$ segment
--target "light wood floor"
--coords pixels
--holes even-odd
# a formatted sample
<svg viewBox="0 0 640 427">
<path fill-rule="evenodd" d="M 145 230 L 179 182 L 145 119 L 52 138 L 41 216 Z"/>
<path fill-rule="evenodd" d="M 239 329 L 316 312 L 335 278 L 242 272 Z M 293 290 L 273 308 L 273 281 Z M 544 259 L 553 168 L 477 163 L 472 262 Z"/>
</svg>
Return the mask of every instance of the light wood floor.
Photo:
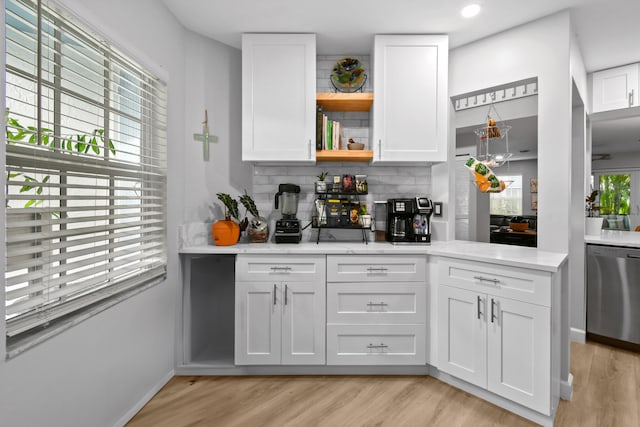
<svg viewBox="0 0 640 427">
<path fill-rule="evenodd" d="M 155 427 L 210 426 L 459 426 L 531 426 L 535 424 L 428 376 L 252 376 L 248 377 L 175 377 L 129 422 L 128 427 L 151 426 Z M 605 427 L 640 427 L 640 354 L 589 342 L 585 345 L 572 343 L 572 372 L 574 376 L 574 397 L 572 401 L 561 401 L 556 418 L 556 426 Z"/>
</svg>

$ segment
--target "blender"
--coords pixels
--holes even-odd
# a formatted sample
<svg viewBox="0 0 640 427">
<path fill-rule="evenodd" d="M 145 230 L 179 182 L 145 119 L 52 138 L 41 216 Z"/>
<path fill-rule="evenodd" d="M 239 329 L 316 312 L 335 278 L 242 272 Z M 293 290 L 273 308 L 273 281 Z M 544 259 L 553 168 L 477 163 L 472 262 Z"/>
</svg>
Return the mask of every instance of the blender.
<svg viewBox="0 0 640 427">
<path fill-rule="evenodd" d="M 301 234 L 300 221 L 296 218 L 298 206 L 300 187 L 294 184 L 280 184 L 277 192 L 275 196 L 275 209 L 281 209 L 282 218 L 276 221 L 274 238 L 276 243 L 299 243 L 301 239 Z"/>
</svg>

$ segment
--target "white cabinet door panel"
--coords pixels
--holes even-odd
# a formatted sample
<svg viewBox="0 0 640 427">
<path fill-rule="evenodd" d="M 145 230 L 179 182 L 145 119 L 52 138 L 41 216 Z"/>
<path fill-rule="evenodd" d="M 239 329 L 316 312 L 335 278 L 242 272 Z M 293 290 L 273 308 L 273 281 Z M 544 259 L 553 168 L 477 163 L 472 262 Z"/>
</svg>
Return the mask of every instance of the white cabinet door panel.
<svg viewBox="0 0 640 427">
<path fill-rule="evenodd" d="M 442 371 L 481 387 L 486 387 L 487 382 L 486 371 L 487 356 L 486 349 L 486 298 L 473 292 L 447 286 L 439 286 L 438 323 L 438 368 Z"/>
<path fill-rule="evenodd" d="M 422 162 L 445 161 L 448 130 L 448 74 L 448 36 L 406 35 L 377 35 L 374 42 L 374 119 L 373 128 L 374 163 L 392 162 Z"/>
<path fill-rule="evenodd" d="M 592 97 L 593 95 L 592 110 L 593 113 L 637 106 L 640 105 L 638 98 L 640 64 L 633 64 L 625 66 L 601 71 L 593 73 L 592 79 Z"/>
<path fill-rule="evenodd" d="M 236 283 L 235 344 L 235 364 L 240 365 L 259 364 L 257 365 L 279 364 L 281 357 L 280 345 L 281 339 L 281 309 L 278 302 L 279 296 L 279 291 L 276 284 L 262 283 L 255 284 L 251 283 Z"/>
<path fill-rule="evenodd" d="M 244 34 L 242 40 L 242 106 L 243 112 L 242 145 L 242 160 L 247 161 L 286 161 L 315 162 L 315 123 L 316 47 L 314 34 Z"/>
<path fill-rule="evenodd" d="M 325 288 L 324 283 L 313 284 L 309 283 L 285 283 L 283 285 L 283 313 L 282 336 L 282 364 L 288 364 L 301 365 L 305 364 L 320 365 L 325 364 Z"/>
<path fill-rule="evenodd" d="M 489 296 L 489 305 L 493 304 L 494 321 L 488 323 L 488 390 L 547 415 L 550 413 L 551 390 L 550 379 L 551 375 L 550 348 L 550 308 L 504 298 L 496 299 Z M 489 308 L 489 319 L 491 319 L 491 308 Z"/>
</svg>

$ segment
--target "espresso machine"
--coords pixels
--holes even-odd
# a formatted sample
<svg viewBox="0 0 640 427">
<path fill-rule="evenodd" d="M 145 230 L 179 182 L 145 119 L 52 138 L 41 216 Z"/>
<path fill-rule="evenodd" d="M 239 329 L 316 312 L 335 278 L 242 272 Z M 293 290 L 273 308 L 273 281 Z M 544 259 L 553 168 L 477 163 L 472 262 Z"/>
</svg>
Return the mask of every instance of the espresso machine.
<svg viewBox="0 0 640 427">
<path fill-rule="evenodd" d="M 385 237 L 388 242 L 397 243 L 419 243 L 426 244 L 430 243 L 431 236 L 430 229 L 430 220 L 433 210 L 433 204 L 431 200 L 425 197 L 417 197 L 413 198 L 403 198 L 389 199 L 387 202 L 387 220 Z"/>
<path fill-rule="evenodd" d="M 297 213 L 300 189 L 299 185 L 291 184 L 280 184 L 277 192 L 275 196 L 275 209 L 281 209 L 282 218 L 276 221 L 274 239 L 276 243 L 300 243 L 302 234 L 301 231 L 300 222 L 296 217 Z"/>
</svg>

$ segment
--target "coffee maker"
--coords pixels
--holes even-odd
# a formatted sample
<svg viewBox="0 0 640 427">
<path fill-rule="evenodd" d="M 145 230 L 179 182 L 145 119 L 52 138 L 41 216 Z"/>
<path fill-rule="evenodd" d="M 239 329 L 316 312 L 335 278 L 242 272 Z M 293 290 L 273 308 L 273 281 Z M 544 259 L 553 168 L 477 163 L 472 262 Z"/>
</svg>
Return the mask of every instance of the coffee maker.
<svg viewBox="0 0 640 427">
<path fill-rule="evenodd" d="M 431 236 L 430 229 L 430 218 L 433 211 L 433 204 L 431 200 L 425 197 L 417 197 L 413 198 L 403 198 L 389 199 L 387 202 L 387 221 L 385 237 L 387 241 L 394 243 L 419 243 L 426 244 L 430 243 Z"/>
<path fill-rule="evenodd" d="M 274 237 L 275 243 L 300 243 L 302 234 L 301 231 L 300 222 L 296 217 L 300 190 L 300 186 L 293 184 L 280 184 L 278 191 L 275 196 L 275 209 L 280 208 L 282 215 L 282 219 L 277 220 L 275 230 Z"/>
</svg>

